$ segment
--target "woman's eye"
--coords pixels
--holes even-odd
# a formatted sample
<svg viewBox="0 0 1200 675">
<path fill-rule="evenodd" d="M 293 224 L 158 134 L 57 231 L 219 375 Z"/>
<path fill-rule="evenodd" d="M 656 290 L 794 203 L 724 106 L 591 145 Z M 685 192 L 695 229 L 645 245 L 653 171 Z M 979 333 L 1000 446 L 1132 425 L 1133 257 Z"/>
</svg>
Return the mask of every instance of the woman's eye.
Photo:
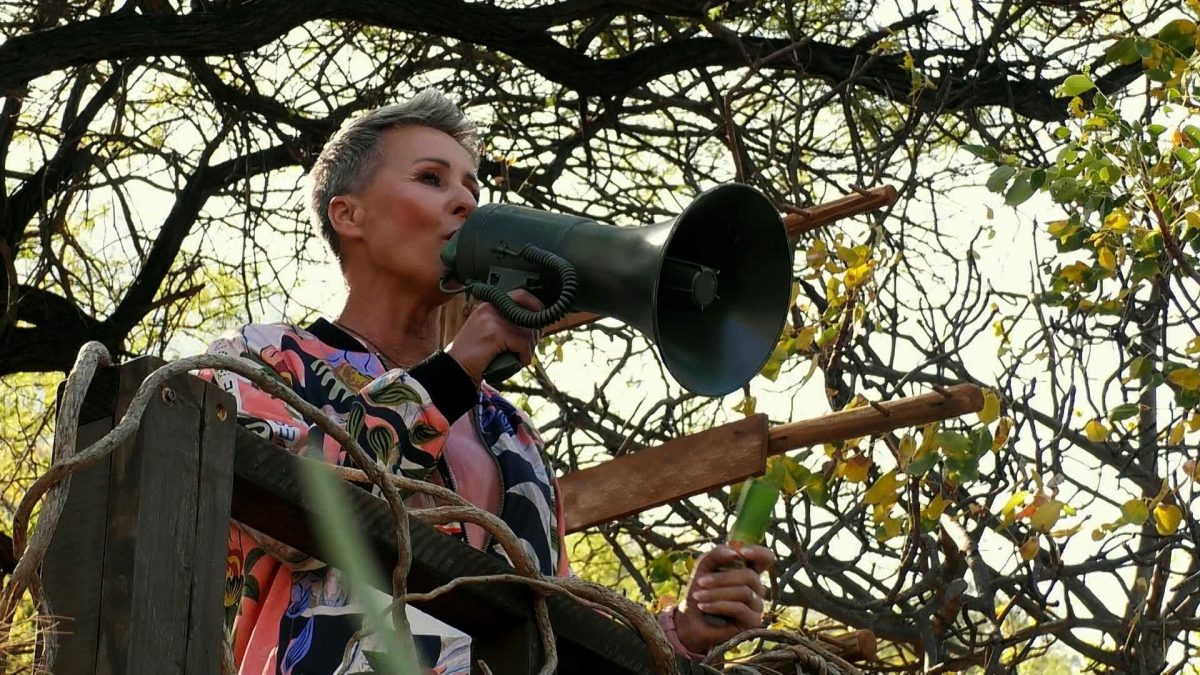
<svg viewBox="0 0 1200 675">
<path fill-rule="evenodd" d="M 421 181 L 432 186 L 439 187 L 441 186 L 441 176 L 435 172 L 430 171 L 428 172 L 423 172 L 420 176 Z"/>
</svg>

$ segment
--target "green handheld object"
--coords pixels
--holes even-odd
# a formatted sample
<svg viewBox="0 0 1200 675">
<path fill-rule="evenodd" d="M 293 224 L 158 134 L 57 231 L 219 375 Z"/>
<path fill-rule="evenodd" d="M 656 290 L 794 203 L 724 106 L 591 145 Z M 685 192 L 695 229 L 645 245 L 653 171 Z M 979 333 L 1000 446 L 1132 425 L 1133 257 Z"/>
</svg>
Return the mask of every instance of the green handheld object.
<svg viewBox="0 0 1200 675">
<path fill-rule="evenodd" d="M 735 522 L 730 532 L 729 543 L 736 548 L 740 545 L 752 545 L 761 543 L 765 535 L 767 527 L 780 493 L 779 488 L 759 478 L 751 478 L 746 481 L 739 497 Z"/>
<path fill-rule="evenodd" d="M 730 530 L 729 545 L 738 551 L 742 546 L 760 544 L 763 539 L 772 514 L 780 494 L 778 487 L 760 478 L 751 478 L 744 483 L 738 502 L 734 525 Z M 705 613 L 703 619 L 712 626 L 726 626 L 732 621 L 723 616 Z M 740 567 L 745 565 L 739 560 L 730 567 Z"/>
</svg>

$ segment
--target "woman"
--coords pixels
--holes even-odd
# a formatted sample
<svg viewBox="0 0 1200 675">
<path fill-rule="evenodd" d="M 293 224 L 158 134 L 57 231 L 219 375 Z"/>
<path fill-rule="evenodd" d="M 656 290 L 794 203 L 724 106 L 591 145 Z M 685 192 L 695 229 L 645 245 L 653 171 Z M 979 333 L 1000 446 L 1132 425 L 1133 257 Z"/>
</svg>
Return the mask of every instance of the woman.
<svg viewBox="0 0 1200 675">
<path fill-rule="evenodd" d="M 348 123 L 325 145 L 310 174 L 312 217 L 338 259 L 349 291 L 339 317 L 303 328 L 287 325 L 248 325 L 213 344 L 210 351 L 256 359 L 306 399 L 341 422 L 368 452 L 383 458 L 392 471 L 449 486 L 476 505 L 502 517 L 546 574 L 569 574 L 562 546 L 562 510 L 543 457 L 541 441 L 530 422 L 480 378 L 494 356 L 510 350 L 528 365 L 536 337 L 533 332 L 509 324 L 488 304 L 477 305 L 446 352 L 439 345 L 440 309 L 449 298 L 439 290 L 441 248 L 476 207 L 479 197 L 478 136 L 461 111 L 437 92 L 425 91 L 407 102 L 378 109 Z M 231 530 L 227 604 L 232 626 L 235 659 L 241 673 L 346 673 L 366 670 L 369 645 L 354 638 L 360 624 L 338 572 L 236 524 Z M 726 569 L 740 555 L 721 545 L 700 558 L 684 603 L 659 617 L 675 649 L 694 658 L 738 632 L 761 625 L 763 589 L 758 574 L 774 561 L 763 547 L 742 548 L 740 556 L 750 567 Z M 301 415 L 235 374 L 217 372 L 211 376 L 238 399 L 240 423 L 264 437 L 296 452 L 343 464 L 347 453 Z M 445 640 L 430 650 L 440 672 L 467 672 L 462 641 Z M 469 523 L 459 535 L 473 546 L 503 555 L 480 528 Z M 732 617 L 732 624 L 714 628 L 703 619 L 706 612 Z M 532 309 L 540 306 L 532 295 L 518 291 L 513 298 Z"/>
</svg>

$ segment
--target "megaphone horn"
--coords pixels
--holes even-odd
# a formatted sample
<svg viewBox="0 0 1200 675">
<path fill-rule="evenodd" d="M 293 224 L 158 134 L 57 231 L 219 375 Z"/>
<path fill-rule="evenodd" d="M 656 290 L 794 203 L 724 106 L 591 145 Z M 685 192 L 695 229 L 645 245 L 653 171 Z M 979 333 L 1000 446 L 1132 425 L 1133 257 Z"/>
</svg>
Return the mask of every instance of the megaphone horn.
<svg viewBox="0 0 1200 675">
<path fill-rule="evenodd" d="M 773 350 L 787 317 L 792 281 L 792 251 L 782 222 L 772 203 L 756 190 L 741 184 L 725 184 L 702 193 L 675 219 L 639 227 L 619 227 L 585 218 L 502 204 L 486 204 L 472 213 L 442 252 L 446 281 L 457 280 L 474 296 L 493 303 L 508 320 L 533 328 L 548 326 L 569 311 L 585 311 L 620 319 L 651 338 L 669 372 L 688 392 L 719 397 L 745 385 L 762 367 Z M 507 290 L 526 288 L 549 306 L 541 312 L 529 312 L 507 298 Z M 484 379 L 498 382 L 497 373 L 491 372 Z M 506 370 L 519 368 L 513 359 Z"/>
</svg>

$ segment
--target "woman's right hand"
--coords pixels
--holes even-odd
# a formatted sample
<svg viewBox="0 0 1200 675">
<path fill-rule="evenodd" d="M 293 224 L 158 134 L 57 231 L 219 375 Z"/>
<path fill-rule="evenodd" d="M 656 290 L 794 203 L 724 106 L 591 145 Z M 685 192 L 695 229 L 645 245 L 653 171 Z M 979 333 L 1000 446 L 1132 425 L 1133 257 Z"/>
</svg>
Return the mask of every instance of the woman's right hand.
<svg viewBox="0 0 1200 675">
<path fill-rule="evenodd" d="M 447 352 L 450 356 L 454 358 L 478 387 L 482 379 L 482 375 L 494 358 L 505 352 L 513 352 L 523 366 L 531 363 L 533 350 L 539 338 L 538 331 L 522 328 L 509 323 L 489 302 L 476 305 L 460 328 Z M 545 307 L 539 299 L 524 289 L 518 289 L 508 293 L 521 306 L 532 311 L 539 311 Z"/>
</svg>

